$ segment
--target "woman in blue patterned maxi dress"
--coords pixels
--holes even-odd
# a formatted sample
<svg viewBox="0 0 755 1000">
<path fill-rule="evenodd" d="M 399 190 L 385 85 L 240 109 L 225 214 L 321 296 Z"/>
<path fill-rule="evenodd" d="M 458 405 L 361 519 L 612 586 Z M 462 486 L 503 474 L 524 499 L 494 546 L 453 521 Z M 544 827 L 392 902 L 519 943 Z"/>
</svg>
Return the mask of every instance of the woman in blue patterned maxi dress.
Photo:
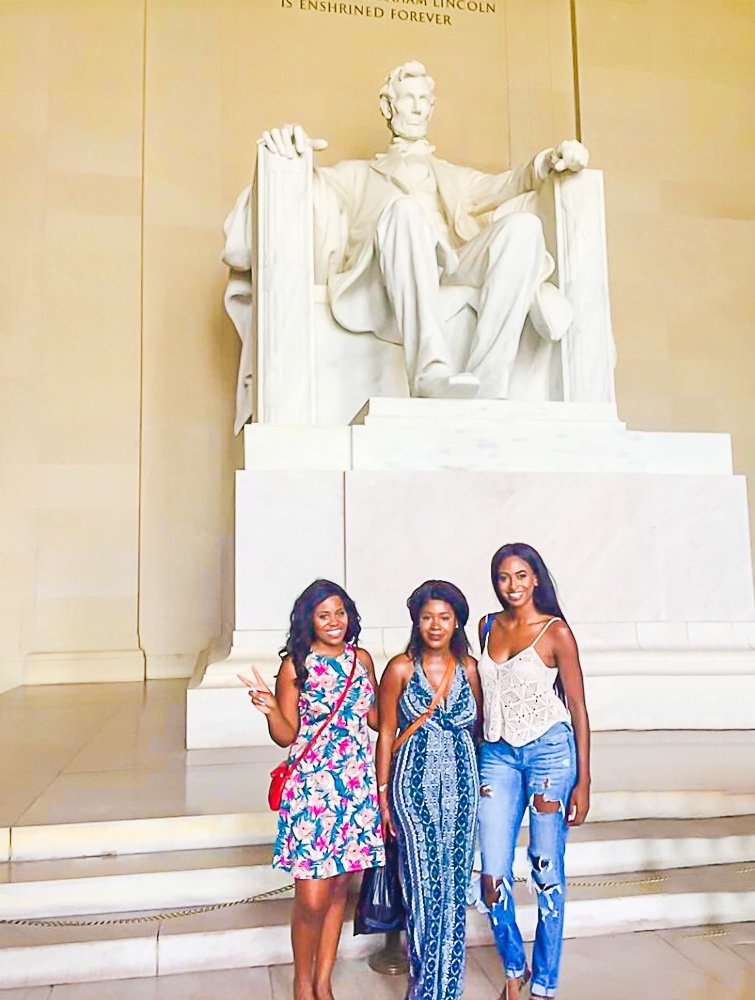
<svg viewBox="0 0 755 1000">
<path fill-rule="evenodd" d="M 472 869 L 479 788 L 473 732 L 479 723 L 481 695 L 475 660 L 468 655 L 469 646 L 464 629 L 468 616 L 468 604 L 458 588 L 444 581 L 426 581 L 407 600 L 413 627 L 407 651 L 389 661 L 380 683 L 380 721 L 376 763 L 383 825 L 397 836 L 407 922 L 410 969 L 408 1000 L 458 1000 L 464 990 L 466 895 Z M 449 691 L 430 718 L 391 754 L 395 737 L 428 710 L 446 670 L 455 664 Z"/>
</svg>

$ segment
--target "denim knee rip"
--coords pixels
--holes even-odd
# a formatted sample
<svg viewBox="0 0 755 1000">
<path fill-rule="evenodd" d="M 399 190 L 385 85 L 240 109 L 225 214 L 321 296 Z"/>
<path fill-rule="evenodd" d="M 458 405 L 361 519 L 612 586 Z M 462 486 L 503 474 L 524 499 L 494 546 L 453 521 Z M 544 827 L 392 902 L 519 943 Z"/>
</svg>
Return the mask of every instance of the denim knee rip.
<svg viewBox="0 0 755 1000">
<path fill-rule="evenodd" d="M 513 885 L 504 877 L 499 880 L 493 879 L 499 883 L 494 888 L 497 894 L 497 898 L 488 912 L 491 923 L 494 931 L 508 911 L 509 900 L 513 892 Z M 504 966 L 504 973 L 507 979 L 519 979 L 524 976 L 527 968 L 526 963 L 518 967 Z"/>
<path fill-rule="evenodd" d="M 559 912 L 554 897 L 564 895 L 563 887 L 559 881 L 549 883 L 548 875 L 553 869 L 553 861 L 549 858 L 535 855 L 529 850 L 528 855 L 531 865 L 531 870 L 527 880 L 527 885 L 530 892 L 536 891 L 539 910 L 544 919 L 549 917 L 558 918 Z M 565 805 L 563 800 L 548 799 L 545 793 L 549 786 L 549 780 L 544 779 L 542 793 L 533 793 L 529 801 L 529 808 L 543 816 L 559 817 L 560 822 L 565 818 Z M 557 804 L 558 809 L 543 809 L 541 806 L 548 803 Z"/>
<path fill-rule="evenodd" d="M 516 920 L 516 901 L 512 892 L 512 865 L 515 861 L 516 839 L 524 814 L 529 813 L 529 843 L 527 871 L 529 888 L 537 900 L 537 929 L 532 951 L 532 997 L 549 998 L 555 996 L 558 980 L 567 889 L 564 865 L 564 852 L 568 833 L 567 816 L 569 799 L 576 777 L 576 755 L 572 737 L 562 740 L 560 732 L 549 732 L 546 736 L 520 748 L 504 744 L 484 744 L 481 752 L 480 785 L 481 848 L 484 879 L 484 900 L 477 884 L 478 910 L 488 915 L 506 978 L 521 978 L 526 964 L 525 945 Z"/>
</svg>

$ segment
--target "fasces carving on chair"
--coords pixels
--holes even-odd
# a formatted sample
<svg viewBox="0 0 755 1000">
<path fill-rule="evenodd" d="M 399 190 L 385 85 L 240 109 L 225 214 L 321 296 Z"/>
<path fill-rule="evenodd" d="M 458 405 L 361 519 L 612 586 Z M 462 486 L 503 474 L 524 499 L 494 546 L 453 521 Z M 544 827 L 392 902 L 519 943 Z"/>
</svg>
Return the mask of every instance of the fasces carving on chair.
<svg viewBox="0 0 755 1000">
<path fill-rule="evenodd" d="M 254 410 L 258 420 L 283 423 L 346 423 L 370 395 L 405 394 L 430 397 L 612 400 L 614 356 L 605 288 L 605 308 L 599 307 L 602 334 L 592 330 L 588 353 L 573 350 L 575 302 L 549 279 L 565 284 L 548 246 L 559 238 L 558 194 L 549 178 L 579 173 L 588 163 L 587 149 L 574 139 L 539 153 L 526 165 L 495 175 L 440 160 L 426 138 L 434 104 L 434 83 L 420 62 L 409 62 L 390 72 L 379 94 L 380 109 L 392 136 L 387 150 L 368 161 L 354 160 L 312 168 L 312 152 L 327 145 L 323 139 L 311 139 L 300 125 L 286 125 L 264 133 L 260 140 L 256 184 L 243 192 L 226 223 L 225 261 L 232 270 L 225 303 L 243 342 L 237 405 L 237 431 Z M 338 366 L 338 346 L 331 342 L 334 330 L 343 333 L 344 378 L 350 377 L 341 411 L 331 403 L 339 388 L 332 369 Z M 321 323 L 312 285 L 326 285 L 330 322 Z M 384 343 L 356 345 L 349 334 L 365 334 Z M 595 262 L 605 285 L 605 260 Z M 596 327 L 596 315 L 587 315 L 586 324 Z M 597 238 L 604 241 L 601 214 Z M 401 356 L 386 345 L 402 345 Z"/>
</svg>

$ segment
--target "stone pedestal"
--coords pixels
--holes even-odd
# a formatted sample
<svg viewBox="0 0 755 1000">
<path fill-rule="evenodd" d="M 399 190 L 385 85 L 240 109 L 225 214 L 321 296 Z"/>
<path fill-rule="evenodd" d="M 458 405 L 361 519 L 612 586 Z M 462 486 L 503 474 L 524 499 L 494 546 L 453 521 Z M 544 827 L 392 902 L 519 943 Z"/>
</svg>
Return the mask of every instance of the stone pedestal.
<svg viewBox="0 0 755 1000">
<path fill-rule="evenodd" d="M 254 664 L 272 681 L 294 598 L 314 577 L 325 576 L 343 584 L 357 601 L 363 624 L 363 641 L 380 667 L 408 641 L 407 596 L 416 585 L 430 576 L 450 579 L 463 589 L 472 608 L 470 639 L 480 615 L 497 607 L 487 571 L 492 553 L 506 541 L 527 541 L 541 551 L 556 580 L 564 609 L 581 646 L 591 719 L 596 729 L 747 728 L 755 695 L 755 621 L 745 480 L 733 474 L 728 435 L 633 432 L 618 421 L 613 404 L 542 403 L 371 398 L 350 427 L 295 427 L 252 424 L 245 428 L 245 470 L 238 473 L 236 500 L 236 629 L 230 655 L 198 672 L 188 693 L 187 746 L 192 747 L 247 745 L 268 740 L 262 717 L 252 712 L 236 675 Z"/>
</svg>

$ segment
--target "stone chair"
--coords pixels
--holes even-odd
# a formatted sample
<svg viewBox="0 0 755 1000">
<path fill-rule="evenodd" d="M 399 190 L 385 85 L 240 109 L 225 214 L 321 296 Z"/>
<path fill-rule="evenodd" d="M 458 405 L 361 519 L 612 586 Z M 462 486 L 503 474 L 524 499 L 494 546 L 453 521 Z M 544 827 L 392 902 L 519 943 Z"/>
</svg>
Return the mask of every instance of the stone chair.
<svg viewBox="0 0 755 1000">
<path fill-rule="evenodd" d="M 318 282 L 315 267 L 311 152 L 293 160 L 272 155 L 260 147 L 254 184 L 243 192 L 226 224 L 226 262 L 232 268 L 224 302 L 243 342 L 237 401 L 237 432 L 250 415 L 258 422 L 291 425 L 348 425 L 371 396 L 409 396 L 401 347 L 366 334 L 346 332 L 331 316 L 326 285 Z M 578 175 L 552 176 L 539 190 L 510 200 L 498 212 L 533 211 L 543 222 L 546 244 L 556 266 L 550 281 L 567 299 L 575 316 L 570 328 L 558 343 L 541 337 L 528 317 L 512 374 L 510 399 L 613 404 L 615 355 L 610 317 L 602 171 L 585 169 Z M 473 288 L 443 287 L 441 293 L 450 342 L 464 348 L 473 333 L 478 292 Z M 242 243 L 251 251 L 240 255 L 229 247 Z"/>
</svg>

